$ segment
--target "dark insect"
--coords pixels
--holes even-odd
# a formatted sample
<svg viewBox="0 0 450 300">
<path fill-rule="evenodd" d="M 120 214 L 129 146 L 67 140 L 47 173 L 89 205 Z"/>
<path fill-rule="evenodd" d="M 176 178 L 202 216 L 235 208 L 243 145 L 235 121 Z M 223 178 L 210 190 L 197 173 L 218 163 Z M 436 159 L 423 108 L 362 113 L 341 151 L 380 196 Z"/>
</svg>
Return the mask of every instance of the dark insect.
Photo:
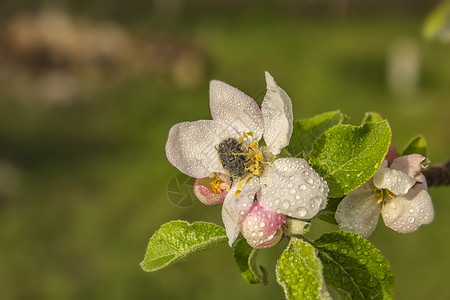
<svg viewBox="0 0 450 300">
<path fill-rule="evenodd" d="M 244 175 L 245 171 L 245 155 L 243 155 L 244 149 L 243 144 L 237 140 L 233 138 L 228 138 L 220 143 L 218 146 L 218 151 L 220 160 L 222 165 L 224 169 L 228 170 L 233 177 L 240 177 Z"/>
</svg>

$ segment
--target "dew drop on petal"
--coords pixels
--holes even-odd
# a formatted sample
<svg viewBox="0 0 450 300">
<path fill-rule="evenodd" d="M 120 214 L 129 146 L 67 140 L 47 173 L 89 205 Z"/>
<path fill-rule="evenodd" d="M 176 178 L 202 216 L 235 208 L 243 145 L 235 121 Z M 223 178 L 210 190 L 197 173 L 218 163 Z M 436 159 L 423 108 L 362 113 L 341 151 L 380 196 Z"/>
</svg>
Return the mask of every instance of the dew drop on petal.
<svg viewBox="0 0 450 300">
<path fill-rule="evenodd" d="M 302 207 L 298 209 L 298 213 L 299 217 L 303 217 L 306 216 L 307 212 L 305 208 Z"/>
</svg>

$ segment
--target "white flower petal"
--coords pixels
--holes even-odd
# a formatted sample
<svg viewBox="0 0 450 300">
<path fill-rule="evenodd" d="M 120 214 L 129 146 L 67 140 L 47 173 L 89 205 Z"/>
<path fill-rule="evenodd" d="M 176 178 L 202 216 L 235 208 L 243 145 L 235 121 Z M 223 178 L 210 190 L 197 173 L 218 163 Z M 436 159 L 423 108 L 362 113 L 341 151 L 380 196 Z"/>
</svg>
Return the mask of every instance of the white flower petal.
<svg viewBox="0 0 450 300">
<path fill-rule="evenodd" d="M 287 93 L 276 84 L 273 77 L 267 72 L 265 74 L 266 78 L 267 90 L 266 94 L 262 103 L 262 111 L 264 118 L 264 139 L 267 145 L 268 150 L 275 155 L 279 154 L 282 148 L 288 145 L 290 140 L 293 128 L 293 118 L 292 103 Z"/>
<path fill-rule="evenodd" d="M 223 168 L 220 162 L 216 146 L 225 139 L 231 137 L 239 138 L 239 134 L 232 128 L 222 122 L 207 120 L 200 120 L 193 122 L 185 122 L 177 124 L 171 128 L 166 145 L 166 155 L 171 164 L 177 168 L 182 172 L 194 178 L 201 178 L 209 176 L 213 171 L 218 172 L 224 172 Z"/>
<path fill-rule="evenodd" d="M 236 129 L 240 133 L 251 131 L 257 140 L 261 139 L 264 128 L 264 122 L 261 110 L 256 102 L 251 98 L 241 91 L 221 81 L 214 80 L 210 82 L 210 107 L 213 120 L 218 120 L 226 123 Z"/>
<path fill-rule="evenodd" d="M 222 209 L 222 217 L 225 228 L 229 241 L 229 245 L 232 246 L 239 234 L 242 221 L 252 206 L 256 194 L 260 188 L 259 178 L 254 177 L 251 181 L 245 184 L 241 192 L 236 196 L 237 188 L 238 184 L 234 184 L 228 193 L 224 201 Z"/>
<path fill-rule="evenodd" d="M 391 169 L 395 169 L 401 171 L 409 176 L 413 178 L 415 178 L 417 174 L 421 171 L 422 167 L 421 163 L 425 158 L 425 157 L 419 154 L 413 154 L 409 155 L 403 156 L 397 158 L 392 161 L 394 162 L 390 165 Z"/>
<path fill-rule="evenodd" d="M 277 213 L 281 213 L 299 219 L 310 219 L 316 215 L 321 209 L 325 208 L 327 203 L 328 187 L 326 183 L 311 167 L 305 160 L 297 158 L 281 158 L 274 161 L 272 166 L 267 166 L 261 178 L 261 182 L 262 186 L 260 195 L 258 199 L 259 203 L 268 210 Z"/>
<path fill-rule="evenodd" d="M 425 189 L 412 188 L 405 196 L 388 199 L 385 198 L 385 201 L 381 212 L 386 226 L 400 233 L 409 233 L 417 230 L 421 225 L 430 223 L 434 217 L 434 211 L 430 196 Z"/>
<path fill-rule="evenodd" d="M 415 183 L 416 181 L 412 178 L 403 172 L 395 169 L 391 169 L 387 167 L 382 166 L 373 177 L 373 184 L 379 189 L 388 189 L 393 193 L 398 196 L 402 196 L 406 194 L 409 190 Z"/>
<path fill-rule="evenodd" d="M 343 199 L 338 206 L 335 215 L 336 220 L 341 230 L 355 233 L 365 238 L 371 235 L 374 231 L 377 225 L 381 208 L 381 204 L 377 204 L 377 199 L 373 193 L 373 185 L 370 179 L 369 181 L 359 188 L 351 192 L 346 196 Z"/>
</svg>

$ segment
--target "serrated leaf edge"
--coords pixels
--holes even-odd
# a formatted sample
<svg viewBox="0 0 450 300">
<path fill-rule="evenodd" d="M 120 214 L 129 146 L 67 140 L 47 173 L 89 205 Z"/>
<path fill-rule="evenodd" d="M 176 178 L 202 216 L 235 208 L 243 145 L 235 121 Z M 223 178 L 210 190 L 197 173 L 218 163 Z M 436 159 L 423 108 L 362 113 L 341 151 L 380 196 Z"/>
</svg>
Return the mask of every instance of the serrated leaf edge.
<svg viewBox="0 0 450 300">
<path fill-rule="evenodd" d="M 214 237 L 208 240 L 208 242 L 192 246 L 189 250 L 182 254 L 185 255 L 175 255 L 174 254 L 175 258 L 158 267 L 154 268 L 146 268 L 146 258 L 149 252 L 150 244 L 156 233 L 163 228 L 163 226 L 167 225 L 173 222 L 178 222 L 186 224 L 189 228 L 197 224 L 206 224 L 213 225 L 219 227 L 223 229 L 222 227 L 214 223 L 198 221 L 192 223 L 182 220 L 174 220 L 164 224 L 150 237 L 144 259 L 140 264 L 141 268 L 146 272 L 154 272 L 172 265 L 189 257 L 199 252 L 220 244 L 226 243 L 228 239 L 226 235 Z M 171 255 L 157 257 L 160 259 Z M 150 261 L 156 261 L 155 260 Z"/>
</svg>

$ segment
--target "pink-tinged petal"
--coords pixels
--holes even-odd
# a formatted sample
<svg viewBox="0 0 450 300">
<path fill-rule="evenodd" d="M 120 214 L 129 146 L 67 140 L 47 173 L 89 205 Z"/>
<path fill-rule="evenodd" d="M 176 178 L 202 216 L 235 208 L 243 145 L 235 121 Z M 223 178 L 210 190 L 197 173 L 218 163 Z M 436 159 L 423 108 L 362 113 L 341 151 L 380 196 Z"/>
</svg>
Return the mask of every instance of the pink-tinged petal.
<svg viewBox="0 0 450 300">
<path fill-rule="evenodd" d="M 382 166 L 373 177 L 373 184 L 379 189 L 387 189 L 397 196 L 401 196 L 405 195 L 416 182 L 415 180 L 403 172 L 395 169 L 391 169 L 387 167 Z"/>
<path fill-rule="evenodd" d="M 413 178 L 415 178 L 421 170 L 424 167 L 420 164 L 425 158 L 425 157 L 419 154 L 409 154 L 411 155 L 402 156 L 395 159 L 391 165 L 391 169 L 394 169 L 399 170 L 405 173 L 409 176 Z"/>
<path fill-rule="evenodd" d="M 391 165 L 394 159 L 397 158 L 397 147 L 393 145 L 390 145 L 389 148 L 388 152 L 385 157 L 385 158 L 388 162 L 389 165 Z"/>
<path fill-rule="evenodd" d="M 381 213 L 385 222 L 386 226 L 400 233 L 408 233 L 416 231 L 422 224 L 428 224 L 434 219 L 434 211 L 430 196 L 426 190 L 422 189 L 413 188 L 404 196 L 400 197 L 396 197 L 389 199 L 385 199 Z"/>
<path fill-rule="evenodd" d="M 206 205 L 211 205 L 222 204 L 231 186 L 231 181 L 228 180 L 224 174 L 217 174 L 223 182 L 220 186 L 219 192 L 215 192 L 211 186 L 211 181 L 214 178 L 208 177 L 202 178 L 195 181 L 193 189 L 194 193 L 201 202 Z"/>
<path fill-rule="evenodd" d="M 305 160 L 297 158 L 281 158 L 274 161 L 272 165 L 266 166 L 261 179 L 262 186 L 259 198 L 259 204 L 268 210 L 275 213 L 279 213 L 299 219 L 310 219 L 316 215 L 320 210 L 326 207 L 328 191 L 329 191 L 327 184 L 311 167 Z"/>
<path fill-rule="evenodd" d="M 229 245 L 232 246 L 239 234 L 242 221 L 250 209 L 253 203 L 256 193 L 258 193 L 260 186 L 259 179 L 255 177 L 250 182 L 246 183 L 240 193 L 238 191 L 238 184 L 234 184 L 230 190 L 225 198 L 222 208 L 222 217 L 225 228 L 229 241 Z"/>
<path fill-rule="evenodd" d="M 293 117 L 292 104 L 291 100 L 285 91 L 276 84 L 273 77 L 267 72 L 265 74 L 267 87 L 267 91 L 262 104 L 262 111 L 264 118 L 264 139 L 267 145 L 267 150 L 276 155 L 280 154 L 281 149 L 288 145 L 290 140 L 293 129 Z"/>
<path fill-rule="evenodd" d="M 377 199 L 373 192 L 373 184 L 371 179 L 369 181 L 356 190 L 352 191 L 346 196 L 343 199 L 338 206 L 335 215 L 336 220 L 340 230 L 347 231 L 355 233 L 365 238 L 371 235 L 374 231 L 377 225 L 382 205 L 377 203 Z"/>
<path fill-rule="evenodd" d="M 209 176 L 213 172 L 223 172 L 223 168 L 220 162 L 216 146 L 225 139 L 231 137 L 238 138 L 239 134 L 232 128 L 222 122 L 207 120 L 200 120 L 193 122 L 185 122 L 174 125 L 170 130 L 166 146 L 166 155 L 170 163 L 185 174 L 195 178 L 201 178 Z"/>
<path fill-rule="evenodd" d="M 286 221 L 286 216 L 282 214 L 279 214 L 268 211 L 257 202 L 254 202 L 250 210 L 245 217 L 242 223 L 242 234 L 250 246 L 257 249 L 270 247 L 278 243 L 282 236 L 282 231 L 280 228 Z"/>
<path fill-rule="evenodd" d="M 210 107 L 213 120 L 221 121 L 236 129 L 240 133 L 251 131 L 256 139 L 259 140 L 262 136 L 264 128 L 264 122 L 261 110 L 256 102 L 251 98 L 241 91 L 221 81 L 213 80 L 210 84 Z"/>
<path fill-rule="evenodd" d="M 426 177 L 422 174 L 424 173 L 420 173 L 414 178 L 416 182 L 416 183 L 413 188 L 420 189 L 428 190 L 427 189 L 427 184 Z"/>
</svg>

